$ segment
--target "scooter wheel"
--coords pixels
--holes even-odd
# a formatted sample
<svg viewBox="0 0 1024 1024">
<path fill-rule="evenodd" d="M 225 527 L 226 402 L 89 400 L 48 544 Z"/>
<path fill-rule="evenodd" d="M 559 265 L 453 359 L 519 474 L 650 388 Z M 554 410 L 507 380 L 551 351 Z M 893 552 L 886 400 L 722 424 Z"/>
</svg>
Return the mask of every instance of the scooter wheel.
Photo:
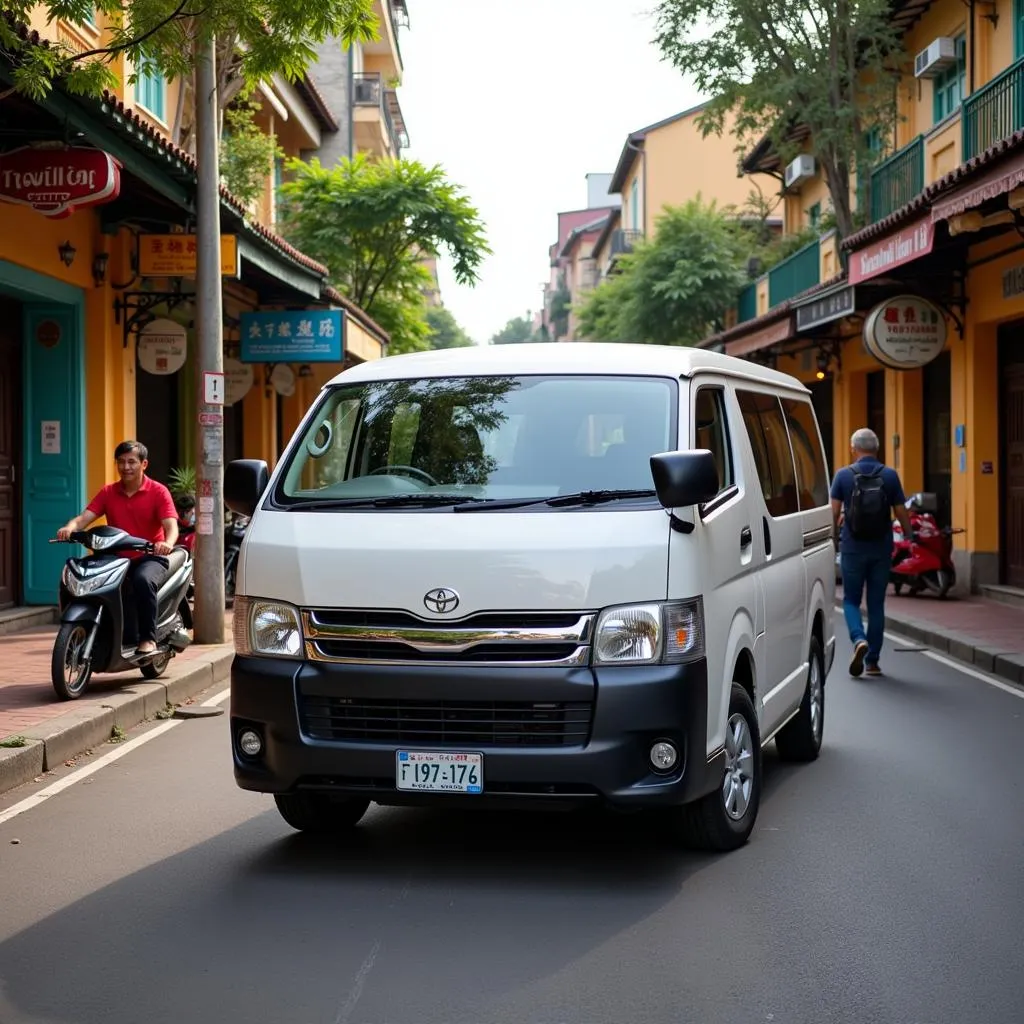
<svg viewBox="0 0 1024 1024">
<path fill-rule="evenodd" d="M 171 654 L 166 652 L 141 665 L 140 668 L 143 677 L 150 680 L 154 680 L 160 677 L 166 671 L 171 659 Z"/>
<path fill-rule="evenodd" d="M 92 664 L 88 661 L 83 661 L 81 656 L 89 634 L 88 628 L 80 623 L 66 623 L 61 625 L 55 640 L 51 660 L 51 679 L 54 690 L 62 700 L 75 700 L 82 696 L 87 688 L 92 672 Z"/>
</svg>

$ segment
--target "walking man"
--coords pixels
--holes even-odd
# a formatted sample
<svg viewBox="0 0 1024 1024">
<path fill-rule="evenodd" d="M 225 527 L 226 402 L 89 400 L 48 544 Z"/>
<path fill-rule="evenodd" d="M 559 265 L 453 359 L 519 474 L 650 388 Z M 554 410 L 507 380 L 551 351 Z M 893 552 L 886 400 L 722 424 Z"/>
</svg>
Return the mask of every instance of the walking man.
<svg viewBox="0 0 1024 1024">
<path fill-rule="evenodd" d="M 871 429 L 860 428 L 851 437 L 852 464 L 837 471 L 831 490 L 834 523 L 841 526 L 839 551 L 842 576 L 844 618 L 855 650 L 848 670 L 855 678 L 865 672 L 871 676 L 881 676 L 880 659 L 884 630 L 884 605 L 890 575 L 893 546 L 892 518 L 894 513 L 908 539 L 912 532 L 901 481 L 897 472 L 878 460 L 879 439 Z M 860 606 L 865 590 L 868 622 L 866 635 Z"/>
</svg>

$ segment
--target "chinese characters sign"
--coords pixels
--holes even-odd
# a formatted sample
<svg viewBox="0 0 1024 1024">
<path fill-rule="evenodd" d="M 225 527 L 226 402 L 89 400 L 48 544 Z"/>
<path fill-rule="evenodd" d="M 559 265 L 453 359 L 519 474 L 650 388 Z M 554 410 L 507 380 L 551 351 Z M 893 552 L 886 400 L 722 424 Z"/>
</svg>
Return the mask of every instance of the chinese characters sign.
<svg viewBox="0 0 1024 1024">
<path fill-rule="evenodd" d="M 23 147 L 0 155 L 0 201 L 30 207 L 50 218 L 59 219 L 70 216 L 75 208 L 110 203 L 118 197 L 120 188 L 120 164 L 103 151 L 81 147 L 54 149 Z"/>
<path fill-rule="evenodd" d="M 242 363 L 303 362 L 340 362 L 343 357 L 343 312 L 339 310 L 306 310 L 302 311 L 266 311 L 241 313 L 241 359 Z"/>
<path fill-rule="evenodd" d="M 849 260 L 849 278 L 851 285 L 870 279 L 931 252 L 934 241 L 934 229 L 930 221 L 926 218 L 861 250 L 851 253 Z"/>
<path fill-rule="evenodd" d="M 947 334 L 946 320 L 940 309 L 928 300 L 913 295 L 902 295 L 886 300 L 871 311 L 864 323 L 864 341 L 867 351 L 884 366 L 894 369 L 915 369 L 925 366 L 941 353 L 945 345 Z"/>
<path fill-rule="evenodd" d="M 155 277 L 195 277 L 197 264 L 197 240 L 195 235 L 177 234 L 162 235 L 142 235 L 139 239 L 139 272 L 142 276 Z M 221 235 L 221 276 L 239 277 L 239 261 L 237 235 Z"/>
</svg>

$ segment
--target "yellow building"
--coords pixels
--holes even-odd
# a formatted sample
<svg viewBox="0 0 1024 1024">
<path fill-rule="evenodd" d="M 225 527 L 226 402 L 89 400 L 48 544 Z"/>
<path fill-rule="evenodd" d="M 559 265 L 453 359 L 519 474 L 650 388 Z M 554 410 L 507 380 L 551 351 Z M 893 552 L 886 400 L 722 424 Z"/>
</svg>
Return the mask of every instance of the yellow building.
<svg viewBox="0 0 1024 1024">
<path fill-rule="evenodd" d="M 938 495 L 940 522 L 964 529 L 955 539 L 959 586 L 1011 601 L 1024 598 L 1024 255 L 1019 231 L 1024 200 L 1024 8 L 1012 0 L 967 6 L 956 0 L 938 0 L 930 4 L 896 2 L 893 17 L 903 34 L 908 69 L 898 90 L 900 122 L 893 152 L 884 154 L 859 193 L 870 225 L 840 243 L 844 264 L 831 282 L 820 265 L 816 280 L 803 277 L 805 288 L 763 308 L 741 310 L 741 323 L 704 344 L 775 364 L 817 384 L 819 408 L 830 408 L 834 464 L 846 463 L 851 430 L 866 424 L 880 434 L 886 460 L 900 471 L 907 492 L 923 489 Z"/>
<path fill-rule="evenodd" d="M 138 437 L 151 448 L 157 476 L 194 461 L 196 379 L 193 282 L 196 167 L 190 156 L 167 140 L 179 111 L 176 84 L 151 75 L 97 101 L 56 91 L 38 104 L 12 91 L 12 67 L 0 64 L 0 114 L 7 130 L 20 132 L 24 147 L 0 154 L 0 571 L 0 606 L 54 604 L 64 554 L 46 541 L 111 476 L 113 447 L 126 437 Z M 327 271 L 272 231 L 272 193 L 250 210 L 222 189 L 223 272 L 228 403 L 224 411 L 224 460 L 243 455 L 273 461 L 317 384 L 343 366 L 280 357 L 276 363 L 238 363 L 242 315 L 255 309 L 336 310 L 344 331 L 343 363 L 378 357 L 386 351 L 387 336 L 376 324 L 327 286 Z M 271 86 L 293 125 L 278 135 L 296 153 L 316 128 L 318 113 L 302 100 L 302 88 Z M 102 45 L 103 25 L 66 26 L 35 26 L 80 48 Z M 46 38 L 21 25 L 18 30 L 29 45 L 42 45 Z M 122 83 L 128 75 L 123 61 L 113 66 Z"/>
</svg>

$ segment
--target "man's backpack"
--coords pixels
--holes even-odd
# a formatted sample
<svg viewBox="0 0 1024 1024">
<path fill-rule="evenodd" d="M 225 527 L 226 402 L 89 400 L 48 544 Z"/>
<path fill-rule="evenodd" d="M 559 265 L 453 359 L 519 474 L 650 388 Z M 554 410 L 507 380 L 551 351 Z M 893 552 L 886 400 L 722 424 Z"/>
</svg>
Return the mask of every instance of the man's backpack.
<svg viewBox="0 0 1024 1024">
<path fill-rule="evenodd" d="M 851 466 L 854 477 L 854 484 L 846 515 L 846 520 L 853 538 L 867 541 L 883 539 L 892 529 L 892 517 L 889 499 L 885 491 L 881 474 L 884 467 L 880 466 L 869 472 L 862 472 Z"/>
</svg>

